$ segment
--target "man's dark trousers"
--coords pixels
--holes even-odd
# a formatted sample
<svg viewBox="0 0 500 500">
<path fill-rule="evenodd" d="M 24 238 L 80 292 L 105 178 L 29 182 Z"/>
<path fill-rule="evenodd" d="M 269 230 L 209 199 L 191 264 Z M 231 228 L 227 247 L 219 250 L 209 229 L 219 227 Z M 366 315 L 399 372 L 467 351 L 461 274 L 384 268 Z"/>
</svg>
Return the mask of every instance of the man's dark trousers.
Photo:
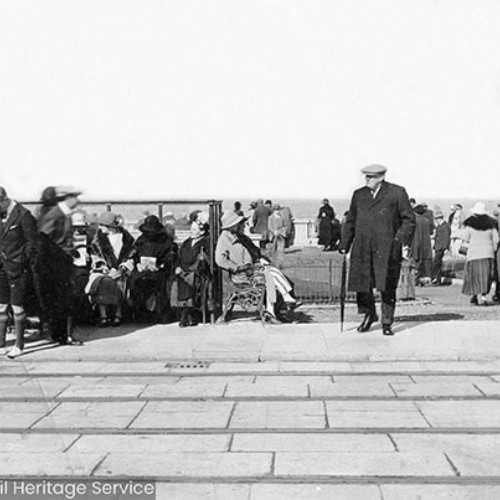
<svg viewBox="0 0 500 500">
<path fill-rule="evenodd" d="M 394 319 L 396 300 L 396 289 L 381 292 L 381 323 L 384 325 L 392 325 Z M 358 312 L 362 314 L 369 314 L 372 316 L 376 316 L 375 299 L 373 289 L 368 292 L 357 292 L 357 300 Z"/>
<path fill-rule="evenodd" d="M 439 283 L 441 283 L 442 275 L 442 267 L 445 250 L 436 250 L 435 253 L 432 264 L 432 272 L 431 274 L 433 282 L 435 280 Z"/>
</svg>

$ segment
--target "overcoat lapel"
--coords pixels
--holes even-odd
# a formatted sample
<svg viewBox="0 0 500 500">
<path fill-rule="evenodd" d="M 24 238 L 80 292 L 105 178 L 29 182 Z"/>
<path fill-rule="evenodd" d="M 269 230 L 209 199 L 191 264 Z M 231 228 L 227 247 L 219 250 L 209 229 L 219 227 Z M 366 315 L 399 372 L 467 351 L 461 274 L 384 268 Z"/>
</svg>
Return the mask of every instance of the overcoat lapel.
<svg viewBox="0 0 500 500">
<path fill-rule="evenodd" d="M 0 233 L 0 238 L 3 238 L 7 233 L 7 232 L 12 225 L 19 219 L 20 215 L 20 213 L 18 205 L 16 205 L 3 225 L 1 235 Z"/>
<path fill-rule="evenodd" d="M 376 196 L 374 197 L 372 201 L 371 206 L 372 207 L 384 199 L 387 194 L 388 190 L 387 184 L 384 182 L 382 182 L 381 186 Z"/>
</svg>

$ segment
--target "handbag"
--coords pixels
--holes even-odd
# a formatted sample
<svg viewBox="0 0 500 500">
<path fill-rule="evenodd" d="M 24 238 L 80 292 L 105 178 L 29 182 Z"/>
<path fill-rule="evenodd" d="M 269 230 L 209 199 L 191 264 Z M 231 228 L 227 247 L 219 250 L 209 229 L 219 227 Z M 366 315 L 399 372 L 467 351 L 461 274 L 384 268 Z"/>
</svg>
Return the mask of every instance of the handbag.
<svg viewBox="0 0 500 500">
<path fill-rule="evenodd" d="M 458 253 L 461 255 L 466 256 L 468 251 L 468 244 L 467 244 L 463 242 L 462 243 L 458 249 Z"/>
</svg>

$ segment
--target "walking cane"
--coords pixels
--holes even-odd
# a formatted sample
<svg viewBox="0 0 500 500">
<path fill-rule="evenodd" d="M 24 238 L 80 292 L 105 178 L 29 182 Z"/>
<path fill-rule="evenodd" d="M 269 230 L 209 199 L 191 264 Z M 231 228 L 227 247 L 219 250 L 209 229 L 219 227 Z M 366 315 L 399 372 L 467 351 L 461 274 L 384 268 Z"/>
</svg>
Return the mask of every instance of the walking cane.
<svg viewBox="0 0 500 500">
<path fill-rule="evenodd" d="M 343 253 L 342 267 L 341 276 L 340 302 L 340 331 L 343 332 L 344 315 L 345 311 L 346 287 L 347 263 L 347 257 L 346 253 Z"/>
</svg>

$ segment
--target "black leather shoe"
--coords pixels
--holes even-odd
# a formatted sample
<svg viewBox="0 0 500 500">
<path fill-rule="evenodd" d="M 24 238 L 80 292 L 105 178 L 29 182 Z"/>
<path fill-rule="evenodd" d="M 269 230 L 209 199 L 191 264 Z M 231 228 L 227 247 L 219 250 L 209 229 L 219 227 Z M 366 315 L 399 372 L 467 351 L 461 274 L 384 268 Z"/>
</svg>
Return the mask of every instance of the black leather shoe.
<svg viewBox="0 0 500 500">
<path fill-rule="evenodd" d="M 373 323 L 377 321 L 379 319 L 377 315 L 366 314 L 361 324 L 358 326 L 357 330 L 360 332 L 364 332 L 368 331 Z"/>
<path fill-rule="evenodd" d="M 394 331 L 392 329 L 391 325 L 383 325 L 383 335 L 392 336 L 394 335 Z"/>
</svg>

